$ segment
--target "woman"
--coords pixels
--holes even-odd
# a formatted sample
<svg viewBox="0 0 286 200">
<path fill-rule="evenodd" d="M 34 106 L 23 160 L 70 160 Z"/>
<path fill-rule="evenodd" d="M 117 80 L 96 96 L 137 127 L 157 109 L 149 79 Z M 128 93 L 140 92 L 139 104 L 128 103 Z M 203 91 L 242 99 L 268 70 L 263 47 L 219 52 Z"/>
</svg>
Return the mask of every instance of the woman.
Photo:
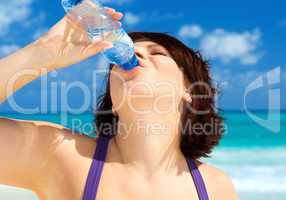
<svg viewBox="0 0 286 200">
<path fill-rule="evenodd" d="M 231 181 L 228 175 L 220 170 L 197 160 L 201 157 L 206 157 L 218 142 L 222 134 L 222 118 L 214 111 L 214 89 L 211 85 L 207 63 L 197 54 L 177 40 L 165 34 L 155 33 L 130 33 L 131 38 L 135 41 L 135 51 L 141 65 L 129 72 L 124 71 L 117 65 L 112 66 L 107 87 L 107 91 L 96 114 L 96 126 L 99 136 L 96 140 L 77 134 L 61 126 L 46 122 L 28 121 L 0 118 L 0 183 L 29 189 L 35 192 L 40 199 L 55 200 L 73 200 L 115 199 L 119 200 L 138 199 L 203 199 L 232 200 L 237 198 Z M 6 90 L 9 80 L 14 74 L 26 69 L 40 70 L 45 67 L 48 72 L 71 65 L 96 54 L 106 48 L 110 48 L 110 43 L 101 41 L 91 44 L 79 25 L 65 17 L 45 35 L 37 41 L 1 60 L 0 97 L 2 102 L 15 91 L 38 77 L 35 76 L 24 76 L 14 84 L 12 90 Z M 108 13 L 116 20 L 120 20 L 123 14 L 107 8 Z M 210 125 L 214 121 L 216 126 Z M 113 112 L 100 112 L 109 110 Z M 115 128 L 110 129 L 110 125 Z"/>
</svg>

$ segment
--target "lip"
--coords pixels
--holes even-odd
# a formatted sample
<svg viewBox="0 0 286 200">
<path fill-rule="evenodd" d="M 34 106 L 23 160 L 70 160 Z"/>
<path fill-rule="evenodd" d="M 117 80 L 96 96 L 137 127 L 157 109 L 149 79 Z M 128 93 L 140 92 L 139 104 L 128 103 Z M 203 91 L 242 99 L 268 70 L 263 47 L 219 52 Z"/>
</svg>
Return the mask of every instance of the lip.
<svg viewBox="0 0 286 200">
<path fill-rule="evenodd" d="M 145 68 L 139 64 L 140 65 L 138 65 L 130 70 L 126 71 L 127 70 L 120 69 L 120 72 L 121 70 L 123 74 L 130 75 L 135 74 L 143 68 Z"/>
<path fill-rule="evenodd" d="M 143 61 L 139 59 L 138 62 L 139 60 L 139 67 L 146 68 L 150 67 L 146 65 Z"/>
</svg>

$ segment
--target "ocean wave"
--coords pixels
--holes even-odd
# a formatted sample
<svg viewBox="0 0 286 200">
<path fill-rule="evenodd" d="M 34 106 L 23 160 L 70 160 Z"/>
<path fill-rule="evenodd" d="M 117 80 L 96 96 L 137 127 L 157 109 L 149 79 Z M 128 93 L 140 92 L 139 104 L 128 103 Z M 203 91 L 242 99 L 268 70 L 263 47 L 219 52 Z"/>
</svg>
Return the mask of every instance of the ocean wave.
<svg viewBox="0 0 286 200">
<path fill-rule="evenodd" d="M 224 161 L 241 160 L 245 160 L 243 161 L 249 160 L 255 162 L 259 160 L 270 161 L 274 161 L 276 160 L 280 162 L 278 163 L 284 162 L 282 163 L 286 162 L 286 147 L 267 147 L 251 148 L 247 148 L 243 147 L 245 148 L 218 148 L 214 150 L 211 156 L 215 159 L 219 161 L 219 160 Z"/>
<path fill-rule="evenodd" d="M 233 178 L 232 180 L 234 184 L 235 188 L 238 192 L 245 192 L 249 191 L 254 192 L 285 192 L 286 190 L 286 179 L 280 181 L 275 178 L 269 179 L 269 177 L 265 179 L 266 178 L 261 178 L 260 180 L 256 178 L 249 177 L 247 178 L 242 179 L 240 178 Z"/>
<path fill-rule="evenodd" d="M 286 192 L 286 148 L 279 147 L 281 148 L 224 148 L 218 149 L 214 151 L 211 158 L 203 159 L 206 163 L 211 164 L 228 173 L 232 179 L 235 187 L 237 191 L 248 192 L 252 191 L 253 192 Z"/>
</svg>

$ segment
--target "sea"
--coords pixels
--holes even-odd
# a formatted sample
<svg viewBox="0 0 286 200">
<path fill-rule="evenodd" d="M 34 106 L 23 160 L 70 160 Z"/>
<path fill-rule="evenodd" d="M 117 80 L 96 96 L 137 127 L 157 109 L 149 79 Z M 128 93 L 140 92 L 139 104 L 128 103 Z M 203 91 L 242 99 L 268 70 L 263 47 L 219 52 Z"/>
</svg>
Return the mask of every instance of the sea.
<svg viewBox="0 0 286 200">
<path fill-rule="evenodd" d="M 218 146 L 215 147 L 210 157 L 200 160 L 214 166 L 228 173 L 232 180 L 239 199 L 244 200 L 286 200 L 286 111 L 278 111 L 274 114 L 267 111 L 260 110 L 249 113 L 242 111 L 224 111 L 222 114 L 225 119 L 225 132 L 223 137 Z M 63 116 L 59 114 L 31 115 L 10 114 L 1 114 L 1 116 L 18 119 L 39 120 L 43 120 L 61 124 L 66 124 L 67 127 L 72 127 L 73 123 L 77 123 L 77 131 L 88 135 L 95 138 L 94 132 L 92 128 L 94 119 L 92 114 L 88 113 L 77 115 L 69 115 L 62 120 Z M 4 185 L 0 185 L 0 200 L 38 200 L 37 196 L 31 191 Z"/>
</svg>

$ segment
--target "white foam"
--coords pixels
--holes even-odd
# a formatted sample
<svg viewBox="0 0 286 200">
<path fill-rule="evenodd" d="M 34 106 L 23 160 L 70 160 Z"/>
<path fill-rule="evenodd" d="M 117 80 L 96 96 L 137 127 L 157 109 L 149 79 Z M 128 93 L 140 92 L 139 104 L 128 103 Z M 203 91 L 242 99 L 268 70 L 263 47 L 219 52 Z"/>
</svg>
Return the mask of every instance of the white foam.
<svg viewBox="0 0 286 200">
<path fill-rule="evenodd" d="M 286 148 L 280 148 L 282 147 L 278 148 L 223 148 L 215 150 L 212 155 L 214 157 L 206 159 L 203 159 L 206 163 L 211 164 L 228 173 L 232 179 L 232 180 L 237 191 L 242 192 L 273 192 L 286 193 Z"/>
<path fill-rule="evenodd" d="M 0 199 L 3 200 L 38 200 L 36 194 L 29 190 L 24 189 L 10 186 L 2 185 L 0 185 Z"/>
</svg>

